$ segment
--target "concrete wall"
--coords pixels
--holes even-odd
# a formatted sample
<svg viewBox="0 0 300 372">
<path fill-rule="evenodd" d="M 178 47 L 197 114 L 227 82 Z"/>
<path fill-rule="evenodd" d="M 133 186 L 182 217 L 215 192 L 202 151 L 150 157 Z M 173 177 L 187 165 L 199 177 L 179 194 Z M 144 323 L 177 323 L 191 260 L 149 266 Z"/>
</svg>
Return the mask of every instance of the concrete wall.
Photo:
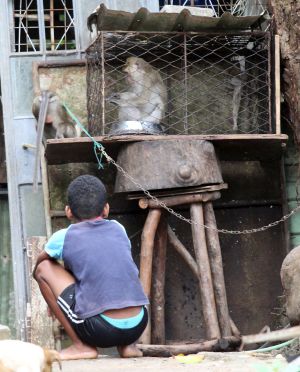
<svg viewBox="0 0 300 372">
<path fill-rule="evenodd" d="M 289 140 L 284 160 L 285 169 L 286 185 L 286 190 L 288 206 L 288 211 L 294 209 L 299 203 L 300 196 L 299 173 L 299 150 L 298 146 L 294 143 L 293 138 L 293 133 L 288 129 L 289 135 Z M 290 236 L 290 249 L 300 245 L 300 214 L 296 212 L 288 221 Z"/>
</svg>

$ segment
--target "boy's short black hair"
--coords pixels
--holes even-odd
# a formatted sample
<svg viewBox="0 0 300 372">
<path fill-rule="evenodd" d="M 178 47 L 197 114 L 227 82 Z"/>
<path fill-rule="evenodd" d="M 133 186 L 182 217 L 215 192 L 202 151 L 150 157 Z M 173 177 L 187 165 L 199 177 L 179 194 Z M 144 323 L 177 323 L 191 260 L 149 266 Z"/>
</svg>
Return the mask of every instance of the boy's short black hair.
<svg viewBox="0 0 300 372">
<path fill-rule="evenodd" d="M 97 178 L 93 176 L 89 175 L 82 175 L 73 180 L 70 184 L 67 191 L 67 196 L 68 204 L 75 218 L 79 219 L 79 220 L 95 218 L 95 217 L 100 216 L 106 203 L 107 196 L 105 187 L 101 181 Z"/>
</svg>

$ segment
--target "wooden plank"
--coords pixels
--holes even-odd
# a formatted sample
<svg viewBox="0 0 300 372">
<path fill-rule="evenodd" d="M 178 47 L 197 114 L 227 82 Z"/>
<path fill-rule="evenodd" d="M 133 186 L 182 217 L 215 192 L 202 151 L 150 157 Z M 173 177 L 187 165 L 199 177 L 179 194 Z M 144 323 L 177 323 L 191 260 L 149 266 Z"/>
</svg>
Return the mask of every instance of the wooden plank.
<svg viewBox="0 0 300 372">
<path fill-rule="evenodd" d="M 276 134 L 280 134 L 281 132 L 281 117 L 280 119 L 281 113 L 281 95 L 280 88 L 281 90 L 280 83 L 280 37 L 279 35 L 275 35 L 275 108 L 276 128 Z"/>
<path fill-rule="evenodd" d="M 98 136 L 94 139 L 105 147 L 106 151 L 112 158 L 116 159 L 120 146 L 125 143 L 142 141 L 179 140 L 194 139 L 211 141 L 214 145 L 220 159 L 225 160 L 274 160 L 280 158 L 287 142 L 289 136 L 282 134 L 253 134 L 249 135 L 239 134 L 234 135 L 148 135 Z M 49 165 L 58 164 L 84 162 L 96 162 L 92 140 L 87 137 L 78 137 L 80 138 L 57 139 L 47 140 L 46 156 Z"/>
<path fill-rule="evenodd" d="M 290 328 L 273 331 L 267 333 L 263 333 L 251 335 L 248 335 L 242 336 L 242 344 L 246 345 L 259 343 L 270 342 L 291 340 L 291 339 L 300 337 L 300 326 L 295 326 Z"/>
<path fill-rule="evenodd" d="M 169 207 L 174 206 L 176 206 L 184 204 L 190 204 L 198 202 L 205 202 L 209 200 L 215 200 L 219 198 L 220 198 L 221 194 L 218 192 L 213 192 L 209 193 L 203 193 L 187 195 L 182 195 L 162 198 L 158 200 L 158 202 L 155 201 L 150 199 L 144 198 L 140 199 L 139 202 L 139 206 L 141 209 L 152 208 L 161 208 L 161 206 L 159 202 L 164 204 Z"/>
<path fill-rule="evenodd" d="M 28 333 L 28 341 L 43 346 L 43 347 L 54 348 L 53 323 L 51 317 L 48 317 L 47 310 L 47 305 L 41 293 L 38 285 L 31 275 L 38 255 L 43 249 L 44 245 L 46 242 L 46 237 L 30 237 L 27 241 L 27 248 L 28 264 L 30 275 L 30 298 L 31 296 L 30 306 L 27 310 L 28 322 L 30 326 L 30 329 Z"/>
<path fill-rule="evenodd" d="M 190 194 L 195 194 L 222 190 L 228 188 L 228 184 L 224 183 L 220 184 L 203 186 L 175 188 L 164 190 L 163 189 L 159 190 L 153 190 L 151 194 L 157 197 L 163 198 L 164 197 L 168 198 L 175 197 L 182 195 L 182 196 Z M 145 193 L 140 193 L 136 192 L 134 193 L 130 193 L 127 195 L 127 199 L 131 200 L 143 198 L 145 197 Z"/>
<path fill-rule="evenodd" d="M 162 213 L 158 227 L 156 232 L 154 248 L 153 263 L 152 286 L 152 296 L 151 305 L 152 327 L 151 342 L 154 344 L 165 344 L 166 339 L 165 338 L 165 276 L 166 266 L 167 244 L 167 222 L 166 213 Z"/>
<path fill-rule="evenodd" d="M 192 224 L 192 232 L 196 261 L 198 267 L 199 279 L 199 286 L 201 297 L 202 309 L 204 321 L 206 329 L 206 335 L 209 340 L 212 339 L 220 338 L 220 331 L 217 317 L 217 313 L 212 279 L 205 234 L 203 208 L 202 203 L 196 203 L 191 205 L 190 209 L 191 219 L 199 225 Z"/>
<path fill-rule="evenodd" d="M 232 336 L 224 338 L 194 343 L 171 344 L 165 345 L 146 345 L 137 344 L 137 347 L 143 352 L 143 356 L 162 357 L 170 357 L 179 354 L 194 354 L 198 353 L 202 351 L 219 351 L 234 350 L 240 345 L 241 341 L 239 337 Z"/>
<path fill-rule="evenodd" d="M 41 176 L 42 180 L 43 198 L 44 204 L 45 218 L 46 228 L 47 238 L 49 239 L 52 234 L 52 228 L 50 210 L 50 197 L 48 180 L 47 167 L 47 162 L 45 156 L 45 149 L 43 145 L 42 144 L 41 153 Z"/>
</svg>

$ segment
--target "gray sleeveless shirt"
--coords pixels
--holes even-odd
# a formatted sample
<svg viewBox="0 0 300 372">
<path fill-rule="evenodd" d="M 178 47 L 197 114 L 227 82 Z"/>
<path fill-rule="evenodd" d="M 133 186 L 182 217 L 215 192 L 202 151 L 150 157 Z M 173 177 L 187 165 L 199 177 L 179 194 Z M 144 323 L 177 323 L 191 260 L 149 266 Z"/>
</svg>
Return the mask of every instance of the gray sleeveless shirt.
<svg viewBox="0 0 300 372">
<path fill-rule="evenodd" d="M 148 300 L 143 291 L 138 275 L 138 270 L 132 258 L 131 251 L 131 245 L 123 226 L 116 221 L 103 219 L 99 220 L 84 221 L 71 225 L 66 231 L 63 247 L 62 256 L 66 268 L 72 272 L 76 279 L 75 288 L 76 305 L 75 310 L 76 314 L 83 319 L 99 314 L 109 309 L 117 309 L 148 304 Z"/>
</svg>

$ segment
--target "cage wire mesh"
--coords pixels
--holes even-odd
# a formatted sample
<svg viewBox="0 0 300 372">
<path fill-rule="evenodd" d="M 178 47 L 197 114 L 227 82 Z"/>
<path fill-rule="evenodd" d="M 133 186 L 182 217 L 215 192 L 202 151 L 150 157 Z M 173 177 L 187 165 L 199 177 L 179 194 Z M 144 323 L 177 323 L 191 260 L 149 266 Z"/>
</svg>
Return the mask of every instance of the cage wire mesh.
<svg viewBox="0 0 300 372">
<path fill-rule="evenodd" d="M 95 135 L 115 134 L 111 130 L 116 124 L 126 120 L 138 120 L 161 125 L 165 134 L 189 134 L 272 133 L 271 123 L 270 42 L 270 34 L 260 32 L 235 35 L 206 35 L 194 33 L 110 32 L 101 32 L 98 38 L 87 50 L 87 98 L 89 131 Z M 131 77 L 128 71 L 128 62 L 134 60 L 138 57 L 143 66 L 134 66 L 137 70 L 145 65 L 145 70 Z M 155 74 L 159 84 L 150 79 Z"/>
</svg>

